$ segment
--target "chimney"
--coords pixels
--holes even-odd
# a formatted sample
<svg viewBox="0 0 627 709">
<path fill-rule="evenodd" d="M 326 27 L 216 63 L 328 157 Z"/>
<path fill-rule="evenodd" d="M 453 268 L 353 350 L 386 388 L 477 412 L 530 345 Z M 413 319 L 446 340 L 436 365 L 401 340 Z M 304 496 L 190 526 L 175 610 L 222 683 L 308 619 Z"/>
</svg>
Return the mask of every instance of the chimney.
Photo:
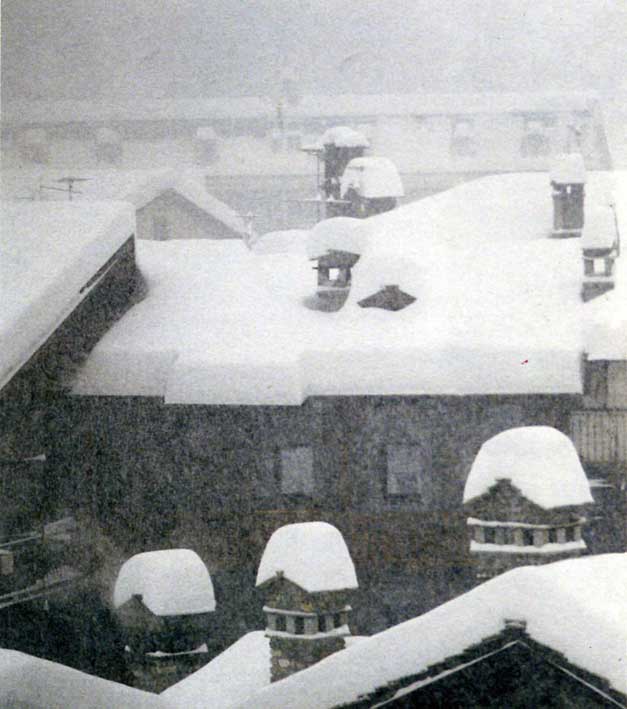
<svg viewBox="0 0 627 709">
<path fill-rule="evenodd" d="M 557 156 L 550 173 L 553 202 L 553 228 L 552 235 L 557 238 L 580 237 L 584 224 L 584 187 L 586 179 L 586 175 L 583 157 L 578 153 L 570 153 Z"/>
<path fill-rule="evenodd" d="M 583 278 L 582 291 L 582 300 L 586 302 L 613 289 L 614 285 L 614 268 L 619 249 L 618 240 L 618 232 L 614 212 L 610 206 L 590 213 L 582 237 Z"/>
<path fill-rule="evenodd" d="M 350 635 L 348 621 L 351 608 L 348 601 L 358 586 L 353 563 L 341 533 L 334 526 L 321 522 L 310 522 L 283 526 L 275 531 L 267 545 L 260 563 L 256 587 L 263 587 L 265 594 L 266 635 L 270 640 L 272 682 L 281 680 L 318 662 L 329 655 L 345 648 L 345 637 Z"/>
<path fill-rule="evenodd" d="M 360 132 L 345 126 L 337 126 L 327 130 L 322 136 L 321 141 L 323 148 L 324 178 L 323 187 L 326 199 L 340 200 L 340 180 L 348 163 L 354 158 L 362 157 L 369 144 L 368 139 Z M 336 216 L 334 213 L 329 216 Z"/>
</svg>

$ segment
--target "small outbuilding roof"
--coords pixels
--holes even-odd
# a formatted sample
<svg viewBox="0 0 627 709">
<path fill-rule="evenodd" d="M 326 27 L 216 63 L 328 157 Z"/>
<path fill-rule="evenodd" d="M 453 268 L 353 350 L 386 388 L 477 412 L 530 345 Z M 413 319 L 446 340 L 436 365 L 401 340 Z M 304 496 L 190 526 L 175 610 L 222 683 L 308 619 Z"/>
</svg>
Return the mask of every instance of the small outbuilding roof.
<svg viewBox="0 0 627 709">
<path fill-rule="evenodd" d="M 277 578 L 280 574 L 309 593 L 353 589 L 359 587 L 353 562 L 343 537 L 337 528 L 325 522 L 310 522 L 287 525 L 276 530 L 266 545 L 258 570 L 256 585 L 260 586 Z"/>
<path fill-rule="evenodd" d="M 476 457 L 466 482 L 463 500 L 466 503 L 486 493 L 501 479 L 508 479 L 529 500 L 546 509 L 585 504 L 593 502 L 588 481 L 573 443 L 568 437 L 556 429 L 545 426 L 532 426 L 511 429 L 498 434 L 484 443 Z"/>
<path fill-rule="evenodd" d="M 144 605 L 153 613 L 160 616 L 183 615 L 212 612 L 216 609 L 214 590 L 210 575 L 204 563 L 194 551 L 183 549 L 174 549 L 141 553 L 132 557 L 124 563 L 118 575 L 114 589 L 114 605 L 117 609 L 136 595 L 141 595 Z"/>
</svg>

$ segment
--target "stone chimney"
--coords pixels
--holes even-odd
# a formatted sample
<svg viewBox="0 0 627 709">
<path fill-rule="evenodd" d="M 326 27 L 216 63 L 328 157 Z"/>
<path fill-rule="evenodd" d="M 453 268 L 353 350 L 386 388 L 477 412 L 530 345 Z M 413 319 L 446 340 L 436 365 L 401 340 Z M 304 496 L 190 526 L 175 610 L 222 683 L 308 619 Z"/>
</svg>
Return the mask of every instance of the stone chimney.
<svg viewBox="0 0 627 709">
<path fill-rule="evenodd" d="M 579 237 L 584 225 L 584 187 L 586 180 L 586 175 L 583 157 L 578 152 L 557 156 L 551 169 L 550 178 L 552 188 L 553 206 L 553 236 L 558 238 Z"/>
<path fill-rule="evenodd" d="M 556 429 L 544 426 L 532 426 L 507 430 L 486 441 L 477 454 L 466 483 L 464 500 L 469 536 L 470 555 L 474 562 L 478 579 L 490 578 L 517 566 L 538 565 L 587 553 L 587 548 L 582 536 L 582 528 L 585 523 L 584 511 L 593 501 L 587 479 L 572 441 Z M 537 486 L 538 479 L 546 481 L 544 486 Z"/>
<path fill-rule="evenodd" d="M 348 602 L 353 590 L 358 587 L 353 563 L 341 533 L 334 526 L 321 522 L 288 525 L 277 530 L 269 541 L 259 567 L 257 586 L 265 590 L 266 634 L 270 641 L 271 657 L 271 680 L 277 681 L 318 662 L 325 657 L 344 648 L 346 636 L 351 635 L 348 623 L 351 607 Z"/>
<path fill-rule="evenodd" d="M 615 261 L 619 252 L 619 242 L 614 211 L 611 206 L 591 212 L 586 222 L 582 237 L 583 276 L 582 299 L 586 302 L 614 288 L 614 271 Z"/>
</svg>

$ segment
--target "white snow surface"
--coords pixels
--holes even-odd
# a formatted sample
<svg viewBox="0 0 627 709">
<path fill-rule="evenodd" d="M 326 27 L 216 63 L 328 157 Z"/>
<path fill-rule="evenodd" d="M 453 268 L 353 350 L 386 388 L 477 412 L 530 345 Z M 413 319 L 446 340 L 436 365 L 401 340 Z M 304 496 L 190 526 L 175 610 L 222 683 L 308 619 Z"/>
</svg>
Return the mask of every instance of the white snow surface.
<svg viewBox="0 0 627 709">
<path fill-rule="evenodd" d="M 510 429 L 500 433 L 483 443 L 474 461 L 466 482 L 463 499 L 465 503 L 488 492 L 499 479 L 508 479 L 529 500 L 546 509 L 558 507 L 593 503 L 588 481 L 573 443 L 567 436 L 556 429 L 546 426 L 531 426 Z"/>
<path fill-rule="evenodd" d="M 4 385 L 37 350 L 90 291 L 80 291 L 96 273 L 135 231 L 134 213 L 129 206 L 119 203 L 92 203 L 88 205 L 76 202 L 50 203 L 2 202 L 0 206 L 0 285 L 2 306 L 0 310 L 0 386 Z"/>
<path fill-rule="evenodd" d="M 113 601 L 116 609 L 127 602 L 135 594 L 142 594 L 143 602 L 154 614 L 159 616 L 182 615 L 212 612 L 216 607 L 214 591 L 210 575 L 204 563 L 194 551 L 183 549 L 174 549 L 140 553 L 130 558 L 122 565 L 115 584 Z"/>
<path fill-rule="evenodd" d="M 339 148 L 369 147 L 369 141 L 362 133 L 352 128 L 345 126 L 336 126 L 326 130 L 319 141 L 323 145 L 334 145 Z"/>
<path fill-rule="evenodd" d="M 399 679 L 413 675 L 458 654 L 503 630 L 505 619 L 526 620 L 526 632 L 536 641 L 562 654 L 575 666 L 606 679 L 616 691 L 627 693 L 627 675 L 624 670 L 627 659 L 627 554 L 610 554 L 558 562 L 538 567 L 523 567 L 512 570 L 429 612 L 355 644 L 284 680 L 275 683 L 248 698 L 239 706 L 260 709 L 324 709 L 341 706 Z"/>
<path fill-rule="evenodd" d="M 283 253 L 260 253 L 238 241 L 137 242 L 137 259 L 150 288 L 147 297 L 117 322 L 95 347 L 74 384 L 75 394 L 160 396 L 172 403 L 299 405 L 311 395 L 427 395 L 581 393 L 581 354 L 592 345 L 586 341 L 586 312 L 596 301 L 584 305 L 580 296 L 583 273 L 580 239 L 549 239 L 552 227 L 551 191 L 545 173 L 487 176 L 372 218 L 354 221 L 337 219 L 319 223 L 307 237 L 307 256 L 319 256 L 331 247 L 362 254 L 353 270 L 350 296 L 340 311 L 326 314 L 306 306 L 318 287 L 312 264 L 298 249 L 278 248 Z M 418 300 L 399 312 L 360 308 L 358 302 L 394 281 Z M 612 174 L 590 173 L 586 201 L 594 205 L 605 193 Z"/>
<path fill-rule="evenodd" d="M 358 587 L 354 564 L 342 535 L 338 529 L 326 522 L 309 522 L 283 526 L 273 533 L 265 548 L 258 570 L 256 585 L 261 586 L 281 573 L 284 577 L 310 593 L 354 589 Z"/>
<path fill-rule="evenodd" d="M 166 698 L 87 674 L 66 666 L 28 655 L 17 651 L 0 649 L 0 706 L 7 709 L 173 709 L 173 705 Z"/>
<path fill-rule="evenodd" d="M 587 549 L 586 542 L 582 540 L 560 543 L 548 543 L 538 547 L 531 545 L 498 544 L 490 543 L 481 543 L 471 540 L 470 549 L 471 553 L 480 553 L 485 552 L 492 553 L 534 555 L 538 554 L 542 555 L 546 554 L 548 555 Z"/>
<path fill-rule="evenodd" d="M 586 171 L 583 156 L 579 153 L 568 153 L 559 155 L 554 158 L 550 173 L 550 181 L 559 184 L 582 184 L 586 182 Z"/>
<path fill-rule="evenodd" d="M 589 360 L 627 360 L 627 258 L 623 255 L 616 259 L 614 271 L 614 289 L 592 300 L 586 307 L 585 332 L 585 349 Z M 615 218 L 619 233 L 623 235 L 627 234 L 627 170 L 614 172 L 613 201 Z"/>
<path fill-rule="evenodd" d="M 404 197 L 404 191 L 401 179 L 397 169 L 393 162 L 389 158 L 372 156 L 352 159 L 348 164 L 341 178 L 341 194 L 343 198 L 349 189 L 355 189 L 361 197 L 369 199 L 391 197 Z"/>
<path fill-rule="evenodd" d="M 200 669 L 167 689 L 160 695 L 173 707 L 184 709 L 227 709 L 237 705 L 252 694 L 271 683 L 271 663 L 270 642 L 264 631 L 254 631 L 243 636 L 226 650 Z"/>
<path fill-rule="evenodd" d="M 243 218 L 227 205 L 207 191 L 204 170 L 191 168 L 183 170 L 170 168 L 122 170 L 90 169 L 73 170 L 79 176 L 88 179 L 76 185 L 75 201 L 119 201 L 130 202 L 138 211 L 168 190 L 173 190 L 193 204 L 199 209 L 219 221 L 238 234 L 247 234 Z M 66 169 L 5 170 L 2 175 L 2 195 L 12 199 L 25 197 L 29 194 L 35 195 L 39 184 L 54 185 L 57 180 L 68 174 Z M 44 190 L 45 202 L 67 201 L 66 194 Z"/>
</svg>

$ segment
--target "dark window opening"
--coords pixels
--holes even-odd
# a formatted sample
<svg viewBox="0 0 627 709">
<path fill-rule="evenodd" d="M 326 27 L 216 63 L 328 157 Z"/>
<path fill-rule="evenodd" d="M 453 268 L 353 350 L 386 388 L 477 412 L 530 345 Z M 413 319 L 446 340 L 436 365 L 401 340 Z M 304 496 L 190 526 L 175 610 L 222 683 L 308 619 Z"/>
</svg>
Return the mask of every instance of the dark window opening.
<svg viewBox="0 0 627 709">
<path fill-rule="evenodd" d="M 285 632 L 286 630 L 286 620 L 284 616 L 277 616 L 276 621 L 276 630 L 281 632 Z"/>
<path fill-rule="evenodd" d="M 335 613 L 333 616 L 333 624 L 335 628 L 338 628 L 342 626 L 342 622 L 341 615 L 340 613 Z"/>
<path fill-rule="evenodd" d="M 321 632 L 325 632 L 326 628 L 326 626 L 325 619 L 323 615 L 319 615 L 318 618 L 318 631 Z"/>
<path fill-rule="evenodd" d="M 295 634 L 301 635 L 304 634 L 304 618 L 302 617 L 296 617 L 295 620 Z"/>
<path fill-rule="evenodd" d="M 566 536 L 566 541 L 569 542 L 575 541 L 575 528 L 573 527 L 567 527 L 565 531 L 566 533 L 565 538 Z"/>
<path fill-rule="evenodd" d="M 555 529 L 550 529 L 548 532 L 548 542 L 551 543 L 557 543 L 558 540 L 557 535 L 557 530 Z"/>
<path fill-rule="evenodd" d="M 484 530 L 484 535 L 485 543 L 495 543 L 496 539 L 496 532 L 495 528 L 491 527 L 485 527 Z"/>
<path fill-rule="evenodd" d="M 529 529 L 524 529 L 523 532 L 523 545 L 526 546 L 532 546 L 534 543 L 534 539 L 533 530 Z"/>
</svg>

